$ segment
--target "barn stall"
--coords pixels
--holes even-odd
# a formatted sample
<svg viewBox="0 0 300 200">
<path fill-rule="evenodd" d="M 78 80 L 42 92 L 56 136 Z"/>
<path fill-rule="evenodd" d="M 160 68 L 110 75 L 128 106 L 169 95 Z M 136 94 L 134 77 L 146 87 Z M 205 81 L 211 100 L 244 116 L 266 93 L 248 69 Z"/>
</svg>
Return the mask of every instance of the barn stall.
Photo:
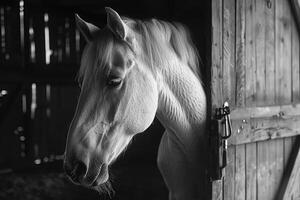
<svg viewBox="0 0 300 200">
<path fill-rule="evenodd" d="M 79 91 L 75 80 L 84 41 L 74 24 L 74 12 L 78 13 L 86 19 L 102 27 L 106 24 L 106 15 L 103 8 L 109 6 L 115 9 L 122 15 L 139 18 L 148 18 L 152 17 L 184 23 L 189 27 L 202 58 L 203 66 L 202 71 L 209 104 L 208 113 L 210 121 L 209 132 L 210 136 L 210 147 L 206 194 L 207 199 L 300 199 L 299 148 L 300 81 L 299 68 L 299 2 L 291 0 L 216 0 L 200 2 L 190 0 L 183 3 L 179 1 L 131 1 L 123 2 L 115 0 L 109 2 L 89 0 L 85 1 L 62 0 L 58 2 L 33 0 L 22 1 L 2 1 L 0 8 L 1 51 L 0 56 L 0 81 L 1 85 L 0 102 L 0 153 L 0 199 L 87 199 L 99 199 L 98 193 L 70 184 L 62 170 L 62 159 L 68 126 L 74 112 Z M 157 149 L 163 129 L 157 119 L 146 133 L 138 135 L 125 153 L 111 168 L 115 173 L 113 185 L 116 191 L 115 199 L 167 199 L 167 190 L 156 166 Z M 222 108 L 225 101 L 229 103 L 232 135 L 227 139 L 228 149 L 225 148 L 223 136 L 229 132 L 228 110 Z"/>
</svg>

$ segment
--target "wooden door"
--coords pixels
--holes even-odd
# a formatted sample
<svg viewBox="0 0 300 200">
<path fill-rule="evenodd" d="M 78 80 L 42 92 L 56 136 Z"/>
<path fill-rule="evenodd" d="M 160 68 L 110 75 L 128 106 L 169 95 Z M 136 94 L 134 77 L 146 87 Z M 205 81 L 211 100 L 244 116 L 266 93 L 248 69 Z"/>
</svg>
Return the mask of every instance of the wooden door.
<svg viewBox="0 0 300 200">
<path fill-rule="evenodd" d="M 299 141 L 300 127 L 300 83 L 299 62 L 300 58 L 299 45 L 299 34 L 294 16 L 291 11 L 291 6 L 288 0 L 212 0 L 212 27 L 211 68 L 210 75 L 211 79 L 210 90 L 211 110 L 213 114 L 216 107 L 220 107 L 224 101 L 228 101 L 232 110 L 231 114 L 233 135 L 229 140 L 228 159 L 228 164 L 225 170 L 225 175 L 221 180 L 212 182 L 212 199 L 234 200 L 253 199 L 259 200 L 280 199 L 300 199 L 300 164 Z"/>
</svg>

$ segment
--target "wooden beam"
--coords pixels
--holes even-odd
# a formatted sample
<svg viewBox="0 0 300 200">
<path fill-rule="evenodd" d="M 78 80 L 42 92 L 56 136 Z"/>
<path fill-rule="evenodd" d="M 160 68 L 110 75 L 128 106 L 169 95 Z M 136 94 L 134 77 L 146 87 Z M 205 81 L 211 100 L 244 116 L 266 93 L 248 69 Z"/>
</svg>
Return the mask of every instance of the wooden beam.
<svg viewBox="0 0 300 200">
<path fill-rule="evenodd" d="M 279 189 L 277 197 L 277 200 L 286 200 L 291 199 L 291 195 L 293 194 L 294 185 L 300 180 L 297 180 L 300 170 L 300 137 L 298 136 L 295 143 L 291 154 L 290 157 L 288 165 L 283 176 L 283 178 L 281 181 L 281 186 Z"/>
<path fill-rule="evenodd" d="M 260 141 L 269 140 L 278 138 L 282 138 L 300 135 L 300 103 L 295 105 L 274 106 L 268 107 L 240 108 L 232 111 L 231 115 L 232 127 L 232 135 L 228 141 L 229 145 L 235 145 L 255 142 Z"/>
<path fill-rule="evenodd" d="M 233 120 L 255 118 L 266 118 L 280 116 L 284 117 L 285 116 L 295 116 L 300 115 L 300 104 L 288 104 L 290 105 L 271 106 L 259 107 L 255 107 L 237 108 L 232 110 L 231 113 L 231 119 Z"/>
</svg>

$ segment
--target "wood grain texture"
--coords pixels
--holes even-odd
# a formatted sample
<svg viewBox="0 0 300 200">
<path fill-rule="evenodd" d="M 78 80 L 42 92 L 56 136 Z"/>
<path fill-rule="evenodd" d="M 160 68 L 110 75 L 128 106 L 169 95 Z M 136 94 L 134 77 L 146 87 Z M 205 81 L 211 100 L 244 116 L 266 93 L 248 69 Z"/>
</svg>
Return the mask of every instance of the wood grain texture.
<svg viewBox="0 0 300 200">
<path fill-rule="evenodd" d="M 257 156 L 258 152 L 257 151 L 257 143 L 250 143 L 245 145 L 246 149 L 246 200 L 256 200 L 257 198 Z"/>
<path fill-rule="evenodd" d="M 235 191 L 234 189 L 235 195 L 234 194 L 235 199 L 237 199 L 241 200 L 245 199 L 246 190 L 246 186 L 245 162 L 246 157 L 245 156 L 245 146 L 243 143 L 242 145 L 238 145 L 236 146 L 235 159 Z"/>
<path fill-rule="evenodd" d="M 256 92 L 255 81 L 256 83 L 256 78 L 255 74 L 256 64 L 254 54 L 255 50 L 254 41 L 255 40 L 254 36 L 255 24 L 254 17 L 255 15 L 254 10 L 254 6 L 255 0 L 247 0 L 246 3 L 246 18 L 247 22 L 246 31 L 246 47 L 245 45 L 246 51 L 246 56 L 245 60 L 246 68 L 246 75 L 245 96 L 246 106 L 251 106 L 255 105 Z"/>
<path fill-rule="evenodd" d="M 223 69 L 224 76 L 223 81 L 225 81 L 223 85 L 224 97 L 229 103 L 230 106 L 236 106 L 235 89 L 235 79 L 236 75 L 235 66 L 235 40 L 236 26 L 235 21 L 236 23 L 235 6 L 235 0 L 224 0 L 224 4 L 223 19 L 224 17 L 223 26 Z M 227 156 L 228 154 L 228 163 L 225 169 L 225 174 L 223 182 L 223 199 L 234 199 L 235 191 L 235 185 L 234 181 L 235 171 L 235 152 L 236 146 L 232 146 L 228 148 Z"/>
<path fill-rule="evenodd" d="M 237 8 L 236 13 L 236 69 L 236 105 L 237 107 L 241 107 L 245 106 L 245 96 L 246 76 L 247 70 L 246 72 L 245 53 L 246 49 L 245 44 L 245 36 L 246 26 L 245 28 L 246 20 L 245 10 L 246 8 L 246 1 L 244 0 L 239 0 L 241 1 L 237 1 L 236 8 Z"/>
<path fill-rule="evenodd" d="M 232 120 L 236 120 L 245 119 L 246 120 L 250 118 L 270 118 L 278 116 L 296 116 L 300 115 L 300 104 L 287 104 L 289 105 L 273 106 L 256 107 L 236 108 L 232 110 L 231 111 L 231 118 Z"/>
<path fill-rule="evenodd" d="M 269 186 L 269 176 L 271 175 L 269 172 L 270 163 L 269 160 L 269 150 L 267 142 L 263 141 L 257 143 L 257 199 L 262 199 L 260 200 L 266 199 L 270 199 Z"/>
<path fill-rule="evenodd" d="M 276 102 L 281 105 L 283 104 L 287 104 L 291 102 L 291 62 L 291 12 L 288 6 L 288 1 L 276 0 L 276 7 L 275 14 L 276 12 L 275 20 L 276 26 L 275 24 L 276 38 L 275 37 L 276 42 L 276 97 Z"/>
<path fill-rule="evenodd" d="M 211 88 L 212 112 L 216 111 L 215 110 L 215 108 L 219 107 L 222 103 L 223 98 L 222 95 L 223 95 L 222 90 L 222 84 L 220 80 L 222 79 L 222 70 L 221 72 L 222 66 L 222 14 L 221 16 L 222 10 L 222 1 L 220 0 L 213 0 L 212 3 L 212 8 L 214 8 L 212 12 L 212 56 L 211 60 L 212 64 L 211 69 L 211 81 L 210 86 Z"/>
<path fill-rule="evenodd" d="M 228 164 L 225 169 L 225 173 L 223 185 L 223 195 L 224 195 L 223 199 L 234 199 L 235 191 L 235 178 L 234 180 L 235 174 L 235 155 L 236 147 L 234 146 L 230 146 L 228 149 Z"/>
<path fill-rule="evenodd" d="M 274 2 L 273 4 L 270 8 L 265 6 L 265 50 L 264 48 L 265 54 L 265 66 L 266 70 L 265 79 L 266 79 L 265 84 L 265 94 L 266 96 L 265 101 L 265 105 L 274 105 L 275 103 L 275 20 L 274 22 L 275 16 L 275 7 Z"/>
<path fill-rule="evenodd" d="M 295 22 L 296 21 L 292 20 L 292 38 L 291 47 L 292 71 L 292 102 L 300 102 L 300 60 L 300 52 L 299 47 L 300 43 L 299 38 L 299 33 L 300 33 L 296 27 Z"/>
<path fill-rule="evenodd" d="M 222 7 L 216 8 L 222 10 L 221 18 L 217 19 L 222 28 L 216 28 L 219 32 L 214 35 L 215 40 L 222 42 L 221 50 L 215 46 L 218 51 L 212 54 L 222 56 L 221 68 L 216 67 L 212 77 L 223 78 L 221 86 L 216 80 L 215 89 L 217 93 L 215 101 L 221 102 L 226 99 L 235 106 L 231 113 L 233 134 L 229 141 L 230 146 L 228 159 L 229 160 L 223 184 L 223 193 L 215 192 L 219 198 L 223 194 L 222 199 L 274 199 L 293 143 L 290 137 L 300 134 L 300 105 L 296 104 L 300 101 L 299 42 L 299 35 L 287 1 L 281 0 L 274 0 L 268 5 L 267 1 L 253 0 L 243 0 L 232 3 L 235 7 L 235 33 L 232 32 L 232 8 L 229 0 L 224 0 Z M 232 58 L 231 42 L 235 42 L 235 51 L 234 58 Z M 219 61 L 219 57 L 215 57 L 215 67 Z M 231 62 L 232 59 L 236 60 L 232 68 Z M 233 181 L 228 178 L 235 177 Z"/>
<path fill-rule="evenodd" d="M 228 144 L 233 145 L 249 143 L 261 141 L 290 137 L 300 135 L 300 126 L 299 128 L 300 120 L 300 116 L 292 116 L 294 117 L 276 118 L 255 118 L 249 119 L 246 124 L 243 120 L 232 121 L 232 135 L 230 139 L 229 137 Z"/>
<path fill-rule="evenodd" d="M 255 32 L 254 33 L 254 42 L 255 52 L 254 57 L 256 65 L 255 72 L 256 78 L 256 82 L 251 84 L 255 84 L 256 90 L 256 102 L 255 102 L 257 106 L 264 105 L 265 103 L 266 81 L 266 67 L 265 62 L 266 64 L 265 55 L 265 28 L 266 24 L 265 11 L 265 1 L 256 0 L 254 6 L 254 13 L 255 11 L 254 20 L 255 23 L 254 28 Z"/>
<path fill-rule="evenodd" d="M 210 87 L 211 95 L 211 108 L 212 116 L 214 115 L 215 109 L 221 105 L 223 100 L 222 83 L 221 81 L 222 77 L 222 20 L 222 0 L 211 0 L 212 14 L 212 43 L 211 52 L 212 50 L 211 59 L 211 69 L 210 73 L 211 79 Z M 223 193 L 222 189 L 223 183 L 222 179 L 221 181 L 214 181 L 212 184 L 212 192 L 211 196 L 212 200 L 223 200 Z"/>
<path fill-rule="evenodd" d="M 247 5 L 245 0 L 236 1 L 236 37 L 235 35 L 236 41 L 236 61 L 235 65 L 236 73 L 236 107 L 244 107 L 246 104 L 246 76 L 247 72 L 246 63 L 246 43 L 245 39 L 246 35 L 246 5 Z M 246 166 L 246 152 L 245 145 L 239 145 L 235 147 L 235 168 L 234 199 L 246 199 L 246 170 L 245 172 Z"/>
<path fill-rule="evenodd" d="M 278 193 L 278 198 L 276 199 L 289 200 L 287 199 L 292 199 L 291 197 L 294 193 L 293 191 L 295 186 L 297 186 L 297 184 L 295 183 L 299 182 L 298 177 L 298 176 L 300 169 L 300 137 L 298 137 L 293 148 L 293 152 L 292 152 L 286 169 L 281 183 L 281 186 Z"/>
</svg>

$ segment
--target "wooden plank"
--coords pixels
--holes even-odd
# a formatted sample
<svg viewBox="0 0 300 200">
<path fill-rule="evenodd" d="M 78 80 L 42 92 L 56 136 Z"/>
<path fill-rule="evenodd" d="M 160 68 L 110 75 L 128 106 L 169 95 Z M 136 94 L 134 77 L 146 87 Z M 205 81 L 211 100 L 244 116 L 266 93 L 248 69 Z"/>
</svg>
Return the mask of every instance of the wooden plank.
<svg viewBox="0 0 300 200">
<path fill-rule="evenodd" d="M 300 115 L 300 104 L 288 104 L 290 105 L 274 106 L 256 107 L 236 108 L 232 110 L 231 111 L 231 119 L 234 120 L 244 119 L 246 120 L 250 118 L 264 118 L 280 116 L 295 116 Z"/>
<path fill-rule="evenodd" d="M 257 144 L 255 143 L 250 143 L 245 145 L 246 147 L 246 200 L 256 200 L 257 198 L 257 172 L 256 174 L 257 166 Z"/>
<path fill-rule="evenodd" d="M 300 46 L 299 36 L 300 30 L 298 31 L 296 27 L 295 22 L 296 21 L 292 20 L 292 36 L 291 49 L 292 57 L 291 55 L 292 63 L 292 101 L 295 102 L 300 102 L 300 76 L 299 78 L 300 72 L 299 70 L 300 66 L 300 55 L 299 44 Z"/>
<path fill-rule="evenodd" d="M 231 13 L 234 12 L 234 8 L 232 8 L 234 5 L 234 1 L 230 0 L 226 0 L 222 3 L 224 4 L 223 13 L 223 34 L 222 38 L 223 42 L 222 47 L 222 52 L 223 56 L 222 61 L 222 65 L 223 71 L 222 69 L 223 75 L 222 81 L 223 93 L 223 98 L 225 101 L 229 101 L 229 105 L 234 105 L 231 101 L 231 89 L 232 91 L 231 84 L 231 72 L 230 74 L 232 62 L 231 61 L 231 55 L 234 54 L 234 49 L 231 48 L 231 43 L 232 45 L 231 38 L 231 32 L 230 25 L 232 22 L 232 18 L 236 17 Z"/>
<path fill-rule="evenodd" d="M 265 141 L 261 141 L 257 143 L 257 199 L 270 199 L 269 184 L 269 175 L 270 177 L 269 170 L 270 165 L 269 160 L 269 150 L 268 145 Z"/>
<path fill-rule="evenodd" d="M 251 106 L 255 105 L 256 91 L 255 82 L 255 70 L 256 66 L 254 54 L 254 49 L 255 51 L 254 44 L 254 29 L 255 31 L 254 24 L 254 16 L 255 14 L 253 9 L 255 0 L 247 0 L 246 3 L 246 18 L 247 22 L 246 31 L 246 56 L 245 60 L 246 68 L 246 72 L 245 77 L 246 75 L 245 94 L 245 98 L 246 104 L 247 106 Z"/>
<path fill-rule="evenodd" d="M 274 105 L 275 103 L 275 44 L 275 5 L 274 1 L 268 5 L 268 1 L 262 1 L 264 5 L 265 11 L 265 46 L 264 50 L 265 54 L 265 67 L 266 71 L 265 76 L 265 98 L 264 105 Z M 268 158 L 267 156 L 268 161 L 267 180 L 265 181 L 267 184 L 267 194 L 268 192 L 267 199 L 274 199 L 274 194 L 276 194 L 277 188 L 273 186 L 276 185 L 276 176 L 274 175 L 276 170 L 276 150 L 277 146 L 276 141 L 272 140 L 266 142 L 258 142 L 262 145 L 265 145 L 261 149 L 265 148 L 268 153 Z"/>
<path fill-rule="evenodd" d="M 212 64 L 211 73 L 211 92 L 212 112 L 214 113 L 215 108 L 219 107 L 222 104 L 223 100 L 222 98 L 223 94 L 221 88 L 222 90 L 222 84 L 221 80 L 222 74 L 221 68 L 222 70 L 222 28 L 221 30 L 222 24 L 222 1 L 220 0 L 213 0 L 212 3 L 212 8 L 214 8 L 212 12 L 212 56 L 211 60 Z"/>
<path fill-rule="evenodd" d="M 266 22 L 265 15 L 265 1 L 256 0 L 254 5 L 255 15 L 254 21 L 255 35 L 254 45 L 255 47 L 255 60 L 256 66 L 255 64 L 256 70 L 255 68 L 256 80 L 255 84 L 256 90 L 256 100 L 255 104 L 258 106 L 265 105 L 266 85 L 266 73 L 265 48 L 265 26 Z M 269 148 L 268 143 L 264 142 L 257 142 L 257 174 L 256 178 L 257 184 L 257 189 L 256 193 L 257 199 L 270 199 L 269 184 L 269 178 L 270 174 L 268 173 L 270 165 L 269 154 Z M 251 127 L 257 128 L 264 125 L 259 121 L 255 124 L 252 124 Z"/>
<path fill-rule="evenodd" d="M 234 194 L 235 199 L 237 199 L 241 200 L 245 199 L 245 193 L 246 195 L 245 187 L 246 189 L 245 165 L 245 145 L 243 144 L 241 145 L 237 145 L 236 148 L 236 152 L 235 157 L 236 155 L 235 164 L 235 168 L 236 166 L 235 173 L 235 191 L 234 189 L 235 195 Z"/>
<path fill-rule="evenodd" d="M 290 49 L 291 35 L 290 26 L 288 16 L 289 10 L 286 9 L 286 5 L 287 1 L 281 0 L 276 0 L 275 3 L 275 57 L 275 102 L 280 105 L 291 103 L 291 53 Z M 276 147 L 275 151 L 276 153 L 275 162 L 276 167 L 273 173 L 275 180 L 273 184 L 273 188 L 278 188 L 279 184 L 279 180 L 281 179 L 284 169 L 284 140 L 279 139 L 275 141 L 276 143 Z"/>
<path fill-rule="evenodd" d="M 236 105 L 237 107 L 241 107 L 245 106 L 246 101 L 245 100 L 246 75 L 247 71 L 246 72 L 245 53 L 246 49 L 245 44 L 245 26 L 246 22 L 245 9 L 246 4 L 245 0 L 240 0 L 242 1 L 237 1 L 236 9 L 236 63 Z"/>
<path fill-rule="evenodd" d="M 228 143 L 229 145 L 233 145 L 249 143 L 260 141 L 269 140 L 288 137 L 300 135 L 300 126 L 299 128 L 300 120 L 300 116 L 293 116 L 291 117 L 287 117 L 281 118 L 283 117 L 271 118 L 254 118 L 247 121 L 239 120 L 232 121 L 232 136 L 229 138 Z"/>
<path fill-rule="evenodd" d="M 278 181 L 276 175 L 275 177 L 277 157 L 276 151 L 277 153 L 277 142 L 279 142 L 275 140 L 271 140 L 264 143 L 268 146 L 268 158 L 269 162 L 268 171 L 269 174 L 268 179 L 268 191 L 270 195 L 269 194 L 269 199 L 274 199 L 275 196 L 277 191 L 277 187 L 276 186 Z"/>
<path fill-rule="evenodd" d="M 281 104 L 279 105 L 291 103 L 291 79 L 292 81 L 291 74 L 291 22 L 290 11 L 288 7 L 288 1 L 278 0 L 276 2 L 276 15 L 275 19 L 276 27 L 275 32 L 276 30 L 276 39 L 275 37 L 276 43 L 276 103 Z"/>
<path fill-rule="evenodd" d="M 265 54 L 265 19 L 265 3 L 264 1 L 256 0 L 254 6 L 255 13 L 254 17 L 255 26 L 254 24 L 255 32 L 254 38 L 255 53 L 254 57 L 255 55 L 256 70 L 255 68 L 256 76 L 256 82 L 251 84 L 255 84 L 256 88 L 256 102 L 255 102 L 257 106 L 265 104 L 266 78 Z"/>
<path fill-rule="evenodd" d="M 234 199 L 235 191 L 235 182 L 234 184 L 235 178 L 234 180 L 235 174 L 235 152 L 236 148 L 235 146 L 231 146 L 229 147 L 228 148 L 228 163 L 225 169 L 224 183 L 223 188 L 223 192 L 224 200 L 229 199 Z"/>
<path fill-rule="evenodd" d="M 229 103 L 230 106 L 236 106 L 235 90 L 234 85 L 235 87 L 235 44 L 236 25 L 235 23 L 236 19 L 235 10 L 235 0 L 226 0 L 222 3 L 224 4 L 223 19 L 223 70 L 224 76 L 223 81 L 224 81 L 223 85 L 224 97 Z M 228 161 L 227 165 L 225 169 L 225 174 L 223 184 L 223 199 L 234 199 L 235 192 L 235 185 L 234 181 L 235 173 L 235 145 L 228 148 L 227 156 Z"/>
<path fill-rule="evenodd" d="M 235 39 L 236 37 L 236 61 L 235 65 L 236 75 L 236 107 L 244 107 L 246 104 L 246 75 L 247 71 L 246 64 L 246 43 L 245 39 L 246 29 L 246 0 L 241 0 L 236 2 L 236 34 Z M 246 158 L 245 145 L 239 145 L 235 147 L 235 162 L 234 196 L 235 197 L 231 199 L 241 199 L 241 200 L 246 198 L 246 174 L 245 170 L 246 166 Z"/>
<path fill-rule="evenodd" d="M 284 173 L 283 179 L 282 180 L 280 189 L 278 193 L 278 199 L 287 200 L 292 198 L 290 197 L 293 193 L 294 185 L 299 182 L 298 178 L 297 180 L 300 169 L 300 137 L 298 137 L 293 148 L 289 161 L 288 165 Z"/>
<path fill-rule="evenodd" d="M 282 179 L 284 170 L 284 160 L 283 145 L 283 141 L 282 139 L 278 139 L 276 140 L 275 141 L 276 145 L 275 154 L 275 170 L 271 173 L 275 173 L 273 175 L 275 179 L 274 186 L 278 192 L 278 188 L 280 184 L 280 180 Z M 277 198 L 277 194 L 275 192 L 276 196 Z"/>
<path fill-rule="evenodd" d="M 266 83 L 265 87 L 266 87 L 265 93 L 266 97 L 265 102 L 268 105 L 274 105 L 275 103 L 275 20 L 274 22 L 275 14 L 275 8 L 274 3 L 269 8 L 266 4 L 266 2 L 264 2 L 265 6 L 265 49 L 264 47 L 265 54 L 265 58 L 266 78 Z"/>
<path fill-rule="evenodd" d="M 210 87 L 211 113 L 214 113 L 216 108 L 220 106 L 223 100 L 222 95 L 223 97 L 222 88 L 222 60 L 222 9 L 223 5 L 222 4 L 223 0 L 212 0 L 211 3 L 212 20 L 212 28 L 211 32 L 212 36 L 211 40 L 212 44 L 211 49 L 211 70 L 209 75 L 210 77 Z M 223 181 L 221 180 L 219 181 L 214 181 L 212 184 L 212 189 L 211 200 L 223 200 L 222 191 L 222 187 Z"/>
<path fill-rule="evenodd" d="M 212 184 L 212 200 L 223 200 L 222 191 L 222 181 L 224 180 L 216 180 L 218 181 L 214 181 Z"/>
</svg>

